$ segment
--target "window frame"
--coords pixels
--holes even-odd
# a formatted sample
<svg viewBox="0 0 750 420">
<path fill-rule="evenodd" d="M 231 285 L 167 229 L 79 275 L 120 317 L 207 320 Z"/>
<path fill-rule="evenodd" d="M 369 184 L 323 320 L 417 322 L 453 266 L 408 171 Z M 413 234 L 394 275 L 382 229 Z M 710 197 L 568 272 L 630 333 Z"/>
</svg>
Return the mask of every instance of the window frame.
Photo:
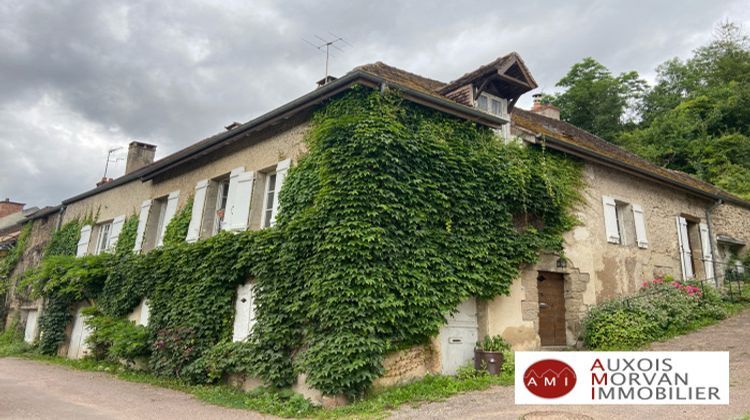
<svg viewBox="0 0 750 420">
<path fill-rule="evenodd" d="M 475 108 L 483 112 L 493 115 L 501 117 L 508 117 L 508 101 L 505 99 L 492 94 L 485 92 L 480 93 L 475 102 Z M 497 113 L 493 112 L 493 102 L 497 102 L 501 112 Z M 484 109 L 480 106 L 482 98 L 486 100 L 486 108 Z"/>
<path fill-rule="evenodd" d="M 226 207 L 228 203 L 229 183 L 230 182 L 229 178 L 220 177 L 220 179 L 216 179 L 217 187 L 216 195 L 217 194 L 214 212 L 214 222 L 212 228 L 211 236 L 215 236 L 223 229 L 226 217 Z M 218 214 L 218 212 L 224 209 L 224 213 L 220 219 Z"/>
<path fill-rule="evenodd" d="M 278 192 L 277 188 L 278 182 L 277 170 L 265 174 L 266 178 L 265 180 L 263 205 L 261 209 L 261 228 L 271 227 L 273 224 L 273 203 Z M 274 179 L 274 191 L 270 190 L 271 179 Z M 269 199 L 269 195 L 272 191 L 274 195 Z"/>
<path fill-rule="evenodd" d="M 109 221 L 97 225 L 98 231 L 97 236 L 97 240 L 94 255 L 99 255 L 102 253 L 109 251 L 108 243 L 111 232 L 113 221 Z"/>
</svg>

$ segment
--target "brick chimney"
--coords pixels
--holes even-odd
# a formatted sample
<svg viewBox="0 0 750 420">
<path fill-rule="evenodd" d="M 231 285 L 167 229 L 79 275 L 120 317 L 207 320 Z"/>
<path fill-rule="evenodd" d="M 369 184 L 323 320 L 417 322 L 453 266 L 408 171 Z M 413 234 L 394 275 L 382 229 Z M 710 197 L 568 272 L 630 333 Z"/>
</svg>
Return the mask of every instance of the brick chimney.
<svg viewBox="0 0 750 420">
<path fill-rule="evenodd" d="M 560 109 L 553 105 L 549 104 L 544 104 L 541 102 L 542 98 L 542 94 L 537 93 L 537 94 L 532 95 L 533 99 L 533 105 L 531 109 L 531 112 L 539 114 L 555 120 L 560 120 Z"/>
<path fill-rule="evenodd" d="M 25 204 L 24 203 L 12 202 L 9 198 L 5 198 L 7 199 L 0 201 L 0 217 L 2 217 L 22 211 Z"/>
<path fill-rule="evenodd" d="M 147 144 L 140 142 L 134 141 L 129 144 L 125 173 L 128 174 L 143 167 L 153 163 L 155 157 L 156 145 Z"/>
</svg>

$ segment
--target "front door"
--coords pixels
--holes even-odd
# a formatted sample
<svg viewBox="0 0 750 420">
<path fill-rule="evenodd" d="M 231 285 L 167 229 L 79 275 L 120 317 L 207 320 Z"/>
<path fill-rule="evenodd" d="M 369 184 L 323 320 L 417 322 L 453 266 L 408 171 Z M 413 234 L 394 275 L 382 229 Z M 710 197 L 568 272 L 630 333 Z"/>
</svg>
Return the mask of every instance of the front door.
<svg viewBox="0 0 750 420">
<path fill-rule="evenodd" d="M 89 350 L 88 344 L 86 341 L 91 333 L 90 327 L 85 323 L 86 317 L 82 312 L 82 307 L 77 312 L 74 319 L 68 351 L 68 358 L 73 359 L 79 359 L 88 354 Z"/>
<path fill-rule="evenodd" d="M 38 321 L 38 310 L 29 310 L 27 316 L 24 337 L 24 341 L 27 343 L 31 343 L 35 340 L 36 336 Z"/>
<path fill-rule="evenodd" d="M 542 346 L 566 346 L 566 341 L 564 282 L 563 275 L 559 273 L 545 272 L 540 272 L 537 281 L 539 300 L 539 333 Z"/>
</svg>

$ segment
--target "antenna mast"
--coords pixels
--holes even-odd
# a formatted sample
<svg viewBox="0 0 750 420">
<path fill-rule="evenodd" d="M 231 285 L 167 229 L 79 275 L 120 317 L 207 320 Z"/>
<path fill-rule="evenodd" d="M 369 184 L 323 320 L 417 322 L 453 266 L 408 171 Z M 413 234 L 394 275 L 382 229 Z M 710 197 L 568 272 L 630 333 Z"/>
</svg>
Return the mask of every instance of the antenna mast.
<svg viewBox="0 0 750 420">
<path fill-rule="evenodd" d="M 108 169 L 110 161 L 111 162 L 115 162 L 123 159 L 118 159 L 112 160 L 111 157 L 112 153 L 116 151 L 120 150 L 124 147 L 116 147 L 108 150 L 108 153 L 105 165 L 104 173 L 103 178 L 107 178 Z"/>
<path fill-rule="evenodd" d="M 344 52 L 344 50 L 335 44 L 339 43 L 351 46 L 344 38 L 336 35 L 329 32 L 329 34 L 334 38 L 326 39 L 318 35 L 314 35 L 321 43 L 316 44 L 307 40 L 303 38 L 304 41 L 320 51 L 325 50 L 325 70 L 324 81 L 328 79 L 329 75 L 329 60 L 333 55 L 331 51 L 330 52 L 331 47 L 341 52 Z"/>
</svg>

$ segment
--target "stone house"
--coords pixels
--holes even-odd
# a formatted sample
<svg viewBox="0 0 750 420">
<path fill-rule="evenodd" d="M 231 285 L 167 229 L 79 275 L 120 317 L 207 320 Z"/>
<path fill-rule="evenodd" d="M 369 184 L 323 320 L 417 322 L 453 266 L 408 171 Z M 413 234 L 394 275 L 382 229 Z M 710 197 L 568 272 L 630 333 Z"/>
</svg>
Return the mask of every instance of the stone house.
<svg viewBox="0 0 750 420">
<path fill-rule="evenodd" d="M 324 101 L 331 100 L 354 85 L 399 91 L 406 100 L 494 129 L 503 142 L 519 141 L 531 147 L 548 147 L 582 160 L 585 185 L 582 202 L 576 210 L 582 223 L 565 235 L 565 256 L 543 254 L 536 265 L 525 267 L 508 294 L 489 301 L 470 299 L 462 304 L 430 345 L 401 352 L 387 359 L 384 383 L 392 383 L 430 371 L 451 373 L 473 357 L 473 347 L 479 336 L 500 334 L 518 350 L 577 345 L 581 320 L 589 306 L 619 295 L 634 293 L 642 282 L 668 273 L 684 279 L 696 278 L 720 285 L 726 264 L 735 255 L 745 253 L 750 239 L 750 203 L 688 175 L 658 167 L 602 139 L 559 120 L 559 110 L 536 102 L 531 112 L 514 107 L 520 97 L 538 86 L 518 54 L 511 53 L 445 84 L 380 63 L 359 66 L 342 77 L 324 79 L 316 90 L 243 124 L 232 124 L 224 131 L 155 162 L 155 146 L 134 141 L 129 147 L 126 175 L 63 201 L 56 211 L 57 224 L 94 214 L 97 222 L 82 229 L 77 255 L 105 253 L 116 243 L 125 218 L 134 214 L 139 217 L 135 252 L 146 252 L 161 245 L 165 227 L 190 196 L 194 201 L 186 242 L 198 241 L 224 230 L 261 229 L 273 225 L 278 208 L 278 192 L 283 186 L 287 171 L 305 151 L 304 135 L 309 130 L 311 113 Z M 238 287 L 233 339 L 246 339 L 254 320 L 251 283 Z M 69 331 L 69 338 L 61 353 L 74 358 L 84 354 L 85 327 L 79 313 Z M 148 322 L 148 301 L 143 301 L 130 318 L 143 325 Z"/>
</svg>

